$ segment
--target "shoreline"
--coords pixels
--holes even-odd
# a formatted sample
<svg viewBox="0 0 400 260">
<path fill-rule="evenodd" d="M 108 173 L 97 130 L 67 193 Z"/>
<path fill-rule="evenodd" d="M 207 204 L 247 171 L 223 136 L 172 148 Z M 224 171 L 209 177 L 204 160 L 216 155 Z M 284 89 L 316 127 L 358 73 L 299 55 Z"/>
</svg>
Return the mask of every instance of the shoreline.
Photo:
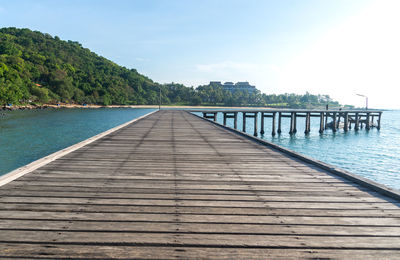
<svg viewBox="0 0 400 260">
<path fill-rule="evenodd" d="M 110 105 L 106 106 L 100 105 L 94 105 L 90 104 L 86 105 L 70 104 L 61 104 L 57 105 L 51 104 L 45 104 L 41 105 L 20 105 L 6 106 L 0 107 L 0 110 L 6 111 L 23 110 L 43 109 L 52 108 L 58 109 L 63 108 L 86 108 L 90 109 L 105 108 L 152 108 L 156 109 L 160 106 L 156 105 Z M 227 109 L 253 109 L 257 108 L 268 109 L 274 109 L 270 107 L 237 107 L 215 106 L 192 106 L 170 105 L 165 105 L 160 108 L 178 108 L 210 109 L 218 109 L 222 108 Z"/>
<path fill-rule="evenodd" d="M 102 105 L 86 104 L 88 105 L 71 104 L 61 103 L 57 105 L 53 104 L 31 105 L 20 105 L 4 106 L 0 106 L 0 111 L 30 110 L 38 109 L 38 110 L 51 108 L 55 109 L 68 108 L 72 109 L 75 108 L 94 109 L 105 108 L 149 108 L 158 109 L 160 105 L 110 105 L 106 106 Z M 259 109 L 263 110 L 280 109 L 292 109 L 290 108 L 282 108 L 263 106 L 241 106 L 243 107 L 235 106 L 209 106 L 173 105 L 161 105 L 161 108 L 168 109 L 168 108 L 175 109 L 236 109 Z M 389 110 L 393 110 L 391 109 L 378 109 L 384 111 Z M 371 111 L 378 110 L 375 108 L 370 108 Z M 316 109 L 315 107 L 310 109 Z"/>
</svg>

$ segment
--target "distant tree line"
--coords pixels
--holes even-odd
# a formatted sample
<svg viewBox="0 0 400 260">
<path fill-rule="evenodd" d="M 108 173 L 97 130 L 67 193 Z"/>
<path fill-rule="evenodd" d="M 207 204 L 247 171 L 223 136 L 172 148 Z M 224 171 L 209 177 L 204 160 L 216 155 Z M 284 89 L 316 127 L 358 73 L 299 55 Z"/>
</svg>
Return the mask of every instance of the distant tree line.
<svg viewBox="0 0 400 260">
<path fill-rule="evenodd" d="M 302 95 L 285 93 L 277 95 L 275 94 L 268 95 L 263 93 L 256 89 L 254 92 L 250 93 L 246 91 L 234 91 L 224 90 L 223 87 L 217 84 L 213 84 L 198 86 L 195 90 L 193 87 L 189 88 L 183 85 L 171 83 L 163 85 L 166 96 L 167 99 L 163 100 L 164 104 L 198 105 L 223 106 L 268 106 L 284 108 L 288 107 L 293 108 L 307 108 L 324 107 L 328 105 L 331 107 L 337 107 L 341 106 L 338 102 L 333 100 L 327 95 L 314 95 L 307 92 L 306 94 Z"/>
<path fill-rule="evenodd" d="M 230 92 L 217 85 L 205 85 L 194 88 L 175 83 L 165 84 L 159 84 L 140 74 L 134 69 L 127 69 L 92 52 L 77 42 L 60 40 L 59 37 L 27 29 L 3 28 L 0 31 L 0 105 L 10 104 L 39 103 L 53 103 L 64 102 L 69 103 L 109 105 L 113 104 L 124 105 L 158 104 L 160 88 L 163 104 L 190 105 L 252 106 L 307 107 L 321 106 L 327 104 L 339 106 L 339 103 L 332 101 L 328 95 L 312 95 L 308 93 L 304 95 L 287 94 L 275 95 L 266 95 L 257 90 L 252 93 L 242 91 Z"/>
</svg>

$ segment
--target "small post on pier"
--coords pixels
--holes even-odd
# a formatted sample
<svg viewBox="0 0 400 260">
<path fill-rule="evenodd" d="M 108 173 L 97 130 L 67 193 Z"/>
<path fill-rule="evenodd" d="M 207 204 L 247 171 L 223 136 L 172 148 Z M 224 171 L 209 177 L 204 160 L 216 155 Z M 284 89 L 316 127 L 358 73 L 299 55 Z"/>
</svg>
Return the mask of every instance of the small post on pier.
<svg viewBox="0 0 400 260">
<path fill-rule="evenodd" d="M 237 129 L 237 114 L 239 113 L 235 112 L 234 113 L 234 129 Z"/>
<path fill-rule="evenodd" d="M 242 112 L 243 116 L 243 129 L 242 127 L 244 133 L 245 131 L 246 133 L 246 112 Z"/>
<path fill-rule="evenodd" d="M 260 134 L 263 135 L 264 135 L 265 131 L 264 130 L 264 112 L 260 112 L 261 114 L 261 129 Z"/>
<path fill-rule="evenodd" d="M 294 126 L 293 133 L 297 133 L 297 114 L 298 113 L 294 112 Z"/>
<path fill-rule="evenodd" d="M 324 125 L 325 130 L 328 129 L 328 122 L 329 114 L 327 111 L 325 114 L 325 127 Z"/>
<path fill-rule="evenodd" d="M 257 131 L 258 133 L 257 126 L 258 116 L 258 112 L 254 112 L 254 136 L 257 136 L 258 135 Z"/>
<path fill-rule="evenodd" d="M 295 133 L 294 130 L 295 126 L 294 125 L 295 118 L 294 113 L 293 111 L 291 114 L 290 127 L 290 129 L 289 134 L 291 135 Z"/>
<path fill-rule="evenodd" d="M 223 112 L 223 125 L 226 126 L 227 117 L 227 113 L 225 112 Z"/>
<path fill-rule="evenodd" d="M 348 130 L 349 121 L 348 118 L 349 120 L 348 116 L 348 112 L 345 112 L 344 115 L 344 131 L 347 132 Z"/>
<path fill-rule="evenodd" d="M 354 130 L 357 131 L 359 130 L 359 115 L 357 112 L 355 115 L 355 121 Z"/>
<path fill-rule="evenodd" d="M 277 133 L 280 134 L 281 134 L 281 121 L 282 113 L 280 112 L 278 112 L 278 126 Z"/>
<path fill-rule="evenodd" d="M 321 112 L 320 115 L 320 127 L 319 132 L 321 135 L 324 131 L 324 112 Z"/>
<path fill-rule="evenodd" d="M 333 116 L 332 129 L 333 132 L 336 132 L 336 112 L 333 112 Z"/>
<path fill-rule="evenodd" d="M 381 114 L 383 113 L 379 112 L 378 119 L 377 124 L 378 122 L 377 129 L 380 130 L 381 126 Z"/>
<path fill-rule="evenodd" d="M 370 113 L 368 112 L 366 116 L 366 130 L 370 130 Z"/>
<path fill-rule="evenodd" d="M 303 133 L 308 134 L 310 133 L 310 120 L 311 122 L 310 117 L 310 112 L 307 112 L 306 115 L 305 130 L 306 131 Z"/>
<path fill-rule="evenodd" d="M 273 112 L 272 117 L 272 134 L 271 132 L 272 136 L 275 136 L 276 135 L 275 130 L 275 120 L 276 112 Z"/>
</svg>

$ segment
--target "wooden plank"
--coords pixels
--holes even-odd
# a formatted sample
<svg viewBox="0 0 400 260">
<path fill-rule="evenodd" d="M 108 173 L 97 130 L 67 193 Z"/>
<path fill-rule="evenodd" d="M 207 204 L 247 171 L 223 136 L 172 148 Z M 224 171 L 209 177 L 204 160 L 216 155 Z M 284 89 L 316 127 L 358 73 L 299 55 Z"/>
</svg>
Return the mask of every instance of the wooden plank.
<svg viewBox="0 0 400 260">
<path fill-rule="evenodd" d="M 301 258 L 312 259 L 328 258 L 349 259 L 396 259 L 400 256 L 397 250 L 372 250 L 324 249 L 305 249 L 287 248 L 283 249 L 269 248 L 265 249 L 255 248 L 217 248 L 166 246 L 157 245 L 151 246 L 119 246 L 111 245 L 103 246 L 99 245 L 95 246 L 81 245 L 65 245 L 43 244 L 34 245 L 21 243 L 22 244 L 13 244 L 9 243 L 4 246 L 8 249 L 0 252 L 0 257 L 11 257 L 21 259 L 38 259 L 38 256 L 43 256 L 43 259 L 53 258 L 74 259 L 102 259 L 106 258 L 119 259 L 175 259 L 179 258 L 188 259 L 266 259 L 270 258 L 277 259 L 297 259 Z"/>
<path fill-rule="evenodd" d="M 0 210 L 4 211 L 11 210 L 23 211 L 50 212 L 72 212 L 113 213 L 143 213 L 150 214 L 154 213 L 163 214 L 176 214 L 174 213 L 193 215 L 191 214 L 206 215 L 222 215 L 273 216 L 310 216 L 333 217 L 341 217 L 345 216 L 354 217 L 384 218 L 391 217 L 400 218 L 400 209 L 388 209 L 382 210 L 373 208 L 365 209 L 333 208 L 335 209 L 317 208 L 278 208 L 234 207 L 207 207 L 206 212 L 204 207 L 195 207 L 174 205 L 168 206 L 142 205 L 109 205 L 89 203 L 81 204 L 71 204 L 55 203 L 51 204 L 33 203 L 26 203 L 6 203 L 0 204 Z"/>
<path fill-rule="evenodd" d="M 337 177 L 321 169 L 231 133 L 181 111 L 160 111 L 136 123 L 120 129 L 54 161 L 0 188 L 0 258 L 109 258 L 192 259 L 205 258 L 221 259 L 296 258 L 398 258 L 400 250 L 400 210 L 398 201 L 385 197 L 342 178 Z"/>
<path fill-rule="evenodd" d="M 27 198 L 33 202 L 37 199 L 44 199 L 50 202 L 56 199 L 72 199 L 76 198 L 78 202 L 82 199 L 89 199 L 104 200 L 105 204 L 110 199 L 114 200 L 118 199 L 123 202 L 132 202 L 146 200 L 161 200 L 165 201 L 169 200 L 190 202 L 192 201 L 239 202 L 250 202 L 250 203 L 263 201 L 264 202 L 293 202 L 297 203 L 301 202 L 320 203 L 320 202 L 327 203 L 342 203 L 346 199 L 346 203 L 381 203 L 391 203 L 383 199 L 376 199 L 372 197 L 365 196 L 355 197 L 347 197 L 342 194 L 338 194 L 338 196 L 324 196 L 321 194 L 316 194 L 313 196 L 306 196 L 298 194 L 297 196 L 283 196 L 283 194 L 273 195 L 264 195 L 255 193 L 248 195 L 195 195 L 186 194 L 183 196 L 179 196 L 176 194 L 128 194 L 100 193 L 102 192 L 94 193 L 78 194 L 75 192 L 43 192 L 39 193 L 35 192 L 23 192 L 22 194 L 17 192 L 13 192 L 10 194 L 4 195 L 0 198 L 0 202 L 7 202 L 19 200 L 23 201 Z"/>
<path fill-rule="evenodd" d="M 146 232 L 151 233 L 175 233 L 188 233 L 193 234 L 197 233 L 206 234 L 228 234 L 233 235 L 238 234 L 279 235 L 316 236 L 343 236 L 356 237 L 360 236 L 371 237 L 398 237 L 400 227 L 386 226 L 358 226 L 350 225 L 346 226 L 342 225 L 308 225 L 304 224 L 294 225 L 280 224 L 276 225 L 270 224 L 238 224 L 226 223 L 222 224 L 204 223 L 179 223 L 179 228 L 177 223 L 161 222 L 140 222 L 136 223 L 127 221 L 123 222 L 105 221 L 100 222 L 92 220 L 87 221 L 71 220 L 67 222 L 58 220 L 45 220 L 13 219 L 11 220 L 2 220 L 0 223 L 0 231 L 24 230 L 27 231 L 68 231 L 72 232 L 79 231 L 90 231 L 119 232 L 142 233 Z"/>
<path fill-rule="evenodd" d="M 6 238 L 0 242 L 7 243 L 19 242 L 20 243 L 32 243 L 65 244 L 108 245 L 133 246 L 138 245 L 155 244 L 167 246 L 190 246 L 211 247 L 251 247 L 280 248 L 284 247 L 291 248 L 320 248 L 333 249 L 337 248 L 344 249 L 385 249 L 400 250 L 400 237 L 379 237 L 375 236 L 367 237 L 361 236 L 357 237 L 337 236 L 323 236 L 322 240 L 320 236 L 276 235 L 266 235 L 218 234 L 154 233 L 107 232 L 97 231 L 96 232 L 84 231 L 71 232 L 65 231 L 23 231 L 17 230 L 7 231 L 3 230 L 1 235 Z"/>
<path fill-rule="evenodd" d="M 147 193 L 143 194 L 137 193 L 111 193 L 99 191 L 95 192 L 80 191 L 79 194 L 75 191 L 33 191 L 21 191 L 9 191 L 8 194 L 1 194 L 1 198 L 23 198 L 27 197 L 50 198 L 91 198 L 104 199 L 108 198 L 117 199 L 156 199 L 165 200 L 169 199 L 190 200 L 196 200 L 231 201 L 258 201 L 261 199 L 265 201 L 302 201 L 325 202 L 334 202 L 346 200 L 346 203 L 355 202 L 388 202 L 383 199 L 377 199 L 371 196 L 366 195 L 362 193 L 352 196 L 345 193 L 335 193 L 325 196 L 321 193 L 294 193 L 296 194 L 282 196 L 282 192 L 274 194 L 265 194 L 252 192 L 252 194 L 243 195 L 225 194 L 220 195 L 208 194 L 191 194 L 187 193 L 183 196 L 178 196 L 177 193 Z"/>
<path fill-rule="evenodd" d="M 42 198 L 32 197 L 10 198 L 4 197 L 6 198 L 0 198 L 0 202 L 7 203 L 37 203 L 48 204 L 48 205 L 61 203 L 81 205 L 87 204 L 112 205 L 138 206 L 142 205 L 169 206 L 203 207 L 233 207 L 240 208 L 245 207 L 266 208 L 311 208 L 334 209 L 338 208 L 353 209 L 398 209 L 398 206 L 388 202 L 364 202 L 357 203 L 335 202 L 296 201 L 268 201 L 264 200 L 254 201 L 239 201 L 235 202 L 229 201 L 218 201 L 212 200 L 208 201 L 204 200 L 180 200 L 179 198 L 175 199 L 161 200 L 157 199 L 113 199 L 109 198 L 105 199 L 79 198 Z"/>
<path fill-rule="evenodd" d="M 380 226 L 387 226 L 400 227 L 400 219 L 393 217 L 378 218 L 362 217 L 348 217 L 344 216 L 338 217 L 331 216 L 327 217 L 315 216 L 265 216 L 228 215 L 187 215 L 179 214 L 179 210 L 172 214 L 154 214 L 132 213 L 116 213 L 112 212 L 108 213 L 76 212 L 24 211 L 11 210 L 7 211 L 0 211 L 0 219 L 34 219 L 41 220 L 45 219 L 64 220 L 68 219 L 75 220 L 117 221 L 144 222 L 148 221 L 157 222 L 174 222 L 179 216 L 179 221 L 187 223 L 219 223 L 242 224 L 248 223 L 253 224 L 267 223 L 268 224 L 283 224 L 292 225 L 296 224 L 319 225 L 335 224 L 338 225 L 357 225 Z"/>
</svg>

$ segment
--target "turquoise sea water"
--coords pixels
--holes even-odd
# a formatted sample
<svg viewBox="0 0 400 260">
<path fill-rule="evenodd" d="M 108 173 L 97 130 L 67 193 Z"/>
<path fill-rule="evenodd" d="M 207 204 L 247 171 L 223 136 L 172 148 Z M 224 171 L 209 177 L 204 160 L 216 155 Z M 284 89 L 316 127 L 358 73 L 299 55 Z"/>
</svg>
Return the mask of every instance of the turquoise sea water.
<svg viewBox="0 0 400 260">
<path fill-rule="evenodd" d="M 270 119 L 266 119 L 266 133 L 262 138 L 314 158 L 334 165 L 359 175 L 383 184 L 400 190 L 400 111 L 384 111 L 382 118 L 382 127 L 380 131 L 373 129 L 369 131 L 361 130 L 357 132 L 353 130 L 346 133 L 341 130 L 335 133 L 330 130 L 325 131 L 321 136 L 318 132 L 319 126 L 319 118 L 312 118 L 312 127 L 311 132 L 308 136 L 304 135 L 304 118 L 298 118 L 298 131 L 296 135 L 291 137 L 288 133 L 289 129 L 289 119 L 283 119 L 282 129 L 283 133 L 274 137 L 270 136 L 271 128 Z M 154 109 L 130 109 L 115 108 L 111 109 L 56 109 L 2 112 L 7 115 L 0 116 L 0 176 L 10 171 L 49 154 L 69 146 L 111 128 L 152 111 Z M 248 120 L 246 132 L 253 133 L 252 120 Z M 238 125 L 241 130 L 241 115 L 239 115 Z M 222 114 L 217 120 L 222 123 Z M 232 126 L 233 122 L 228 120 L 228 125 Z"/>
<path fill-rule="evenodd" d="M 33 161 L 86 139 L 111 128 L 153 111 L 155 109 L 139 109 L 117 108 L 108 109 L 104 108 L 98 109 L 56 109 L 13 111 L 8 112 L 0 111 L 0 144 L 0 175 L 27 164 Z"/>
</svg>

